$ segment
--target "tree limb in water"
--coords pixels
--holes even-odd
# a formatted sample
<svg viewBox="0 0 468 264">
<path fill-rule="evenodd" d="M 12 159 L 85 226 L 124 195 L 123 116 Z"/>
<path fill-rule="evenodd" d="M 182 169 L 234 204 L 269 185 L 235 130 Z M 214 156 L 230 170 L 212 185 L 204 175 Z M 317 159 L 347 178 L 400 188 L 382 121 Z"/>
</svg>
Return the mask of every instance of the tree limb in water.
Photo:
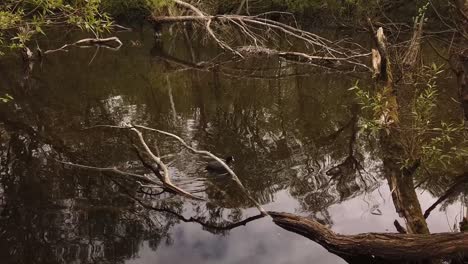
<svg viewBox="0 0 468 264">
<path fill-rule="evenodd" d="M 338 255 L 344 258 L 360 257 L 365 258 L 395 260 L 414 260 L 433 259 L 453 256 L 459 254 L 466 254 L 468 251 L 468 233 L 440 233 L 424 235 L 418 234 L 376 233 L 368 233 L 353 235 L 342 235 L 334 232 L 325 226 L 311 219 L 287 213 L 269 212 L 269 214 L 277 225 L 287 230 L 294 232 L 310 239 L 318 243 L 324 247 L 329 251 Z"/>
<path fill-rule="evenodd" d="M 214 31 L 214 22 L 226 26 L 230 26 L 239 32 L 239 36 L 245 37 L 245 41 L 258 48 L 267 48 L 266 43 L 273 39 L 275 34 L 280 33 L 285 34 L 289 39 L 294 39 L 306 46 L 307 51 L 311 51 L 312 55 L 298 51 L 289 51 L 290 53 L 297 52 L 296 56 L 300 55 L 309 59 L 331 60 L 335 61 L 339 61 L 343 63 L 349 63 L 355 66 L 369 71 L 371 69 L 360 61 L 358 57 L 368 57 L 369 53 L 362 47 L 355 43 L 345 43 L 352 47 L 352 45 L 358 49 L 346 48 L 345 46 L 304 30 L 267 18 L 267 14 L 262 14 L 254 16 L 236 15 L 209 15 L 205 14 L 199 9 L 193 5 L 179 0 L 174 0 L 175 4 L 180 7 L 191 11 L 194 15 L 174 16 L 158 16 L 153 13 L 152 20 L 156 23 L 177 23 L 192 22 L 204 26 L 208 34 L 220 47 L 242 57 L 244 55 L 228 43 L 233 41 L 224 40 L 223 36 L 230 34 L 220 34 Z M 245 47 L 250 45 L 241 45 Z M 339 42 L 347 42 L 345 40 Z"/>
<path fill-rule="evenodd" d="M 194 195 L 186 191 L 175 185 L 171 182 L 169 170 L 160 157 L 156 156 L 151 150 L 144 139 L 142 134 L 139 130 L 134 127 L 130 127 L 126 126 L 122 127 L 118 126 L 102 125 L 91 127 L 86 129 L 89 129 L 99 127 L 115 128 L 122 129 L 128 129 L 136 134 L 140 143 L 144 147 L 144 152 L 136 148 L 139 152 L 139 154 L 144 154 L 150 158 L 151 162 L 145 162 L 142 158 L 141 160 L 143 164 L 146 168 L 152 161 L 156 166 L 152 165 L 151 169 L 155 175 L 161 182 L 162 188 L 173 193 L 181 195 L 181 196 L 195 200 L 203 200 L 202 198 Z M 129 175 L 133 177 L 137 177 L 136 174 L 128 173 L 119 171 L 114 168 L 100 168 L 75 164 L 75 166 L 88 169 L 94 169 L 100 171 L 106 171 L 118 173 L 122 175 Z M 142 176 L 146 179 L 152 183 L 158 183 L 152 179 Z M 164 171 L 160 174 L 159 170 Z M 144 155 L 139 155 L 140 157 Z"/>
<path fill-rule="evenodd" d="M 168 132 L 148 127 L 139 125 L 133 125 L 134 127 L 156 132 L 165 135 L 172 137 L 179 141 L 184 147 L 188 149 L 193 153 L 208 156 L 216 161 L 221 164 L 232 177 L 234 181 L 238 184 L 242 191 L 246 194 L 250 201 L 254 203 L 258 210 L 263 214 L 268 214 L 255 199 L 253 199 L 238 177 L 232 169 L 221 159 L 215 155 L 210 152 L 203 150 L 198 150 L 188 145 L 183 139 L 176 135 Z"/>
<path fill-rule="evenodd" d="M 210 157 L 220 163 L 232 177 L 232 178 L 238 185 L 247 197 L 256 207 L 262 215 L 267 215 L 267 213 L 262 207 L 249 193 L 233 170 L 221 159 L 215 155 L 207 151 L 203 150 L 198 150 L 188 145 L 183 139 L 176 135 L 168 132 L 144 126 L 134 124 L 129 126 L 98 125 L 86 128 L 86 129 L 99 128 L 107 128 L 128 129 L 136 133 L 138 137 L 140 142 L 145 149 L 146 154 L 150 156 L 152 160 L 156 163 L 166 176 L 163 176 L 159 173 L 155 173 L 163 183 L 165 187 L 183 196 L 195 199 L 201 199 L 197 197 L 190 194 L 179 188 L 171 183 L 167 166 L 162 162 L 160 158 L 153 154 L 147 145 L 141 133 L 138 129 L 143 129 L 159 133 L 174 138 L 179 141 L 182 145 L 193 153 L 202 155 Z M 147 162 L 143 162 L 144 166 L 148 166 Z"/>
<path fill-rule="evenodd" d="M 51 50 L 47 50 L 42 53 L 44 54 L 48 54 L 60 51 L 68 52 L 67 48 L 70 47 L 88 47 L 97 46 L 107 48 L 113 50 L 119 50 L 120 48 L 123 44 L 118 37 L 110 37 L 108 38 L 88 38 L 82 39 L 70 44 L 66 44 L 59 48 Z M 117 44 L 116 46 L 112 45 L 110 44 Z"/>
</svg>

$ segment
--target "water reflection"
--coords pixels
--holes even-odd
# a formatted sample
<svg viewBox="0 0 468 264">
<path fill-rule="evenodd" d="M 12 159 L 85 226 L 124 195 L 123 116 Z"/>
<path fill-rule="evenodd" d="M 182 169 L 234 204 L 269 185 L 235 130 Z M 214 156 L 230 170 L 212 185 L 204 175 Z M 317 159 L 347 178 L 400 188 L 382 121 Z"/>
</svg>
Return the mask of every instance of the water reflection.
<svg viewBox="0 0 468 264">
<path fill-rule="evenodd" d="M 126 41 L 140 37 L 141 47 L 125 47 L 118 53 L 100 52 L 88 67 L 90 51 L 79 49 L 47 58 L 42 64 L 24 68 L 16 57 L 0 62 L 1 87 L 15 98 L 13 102 L 0 105 L 1 134 L 1 174 L 0 257 L 8 263 L 124 263 L 176 262 L 189 261 L 196 263 L 240 262 L 281 263 L 293 262 L 342 263 L 340 259 L 308 240 L 277 228 L 266 218 L 250 222 L 231 230 L 222 227 L 256 215 L 252 204 L 229 178 L 207 174 L 204 170 L 205 160 L 188 152 L 170 139 L 145 132 L 151 147 L 157 144 L 162 154 L 174 154 L 166 159 L 176 184 L 189 191 L 202 195 L 208 202 L 190 202 L 167 193 L 159 194 L 140 188 L 136 183 L 108 174 L 70 168 L 54 161 L 56 159 L 103 167 L 114 166 L 138 173 L 146 171 L 133 151 L 131 138 L 125 132 L 113 130 L 81 130 L 96 124 L 119 124 L 132 122 L 166 130 L 181 136 L 197 148 L 209 150 L 220 156 L 232 155 L 236 157 L 235 170 L 253 197 L 268 209 L 309 215 L 343 233 L 378 231 L 393 231 L 392 221 L 399 218 L 395 213 L 388 189 L 380 175 L 381 164 L 376 144 L 358 133 L 358 111 L 347 88 L 353 85 L 350 77 L 326 73 L 301 74 L 308 71 L 301 66 L 284 64 L 273 58 L 229 64 L 229 73 L 224 67 L 210 68 L 197 62 L 216 57 L 217 51 L 211 47 L 191 46 L 188 50 L 182 37 L 153 44 L 150 34 L 128 34 L 121 37 Z M 435 230 L 447 230 L 444 213 L 435 213 Z M 240 79 L 231 71 L 236 68 L 256 69 L 250 77 Z M 424 194 L 423 205 L 431 204 L 434 199 Z M 449 207 L 450 214 L 461 207 Z"/>
</svg>

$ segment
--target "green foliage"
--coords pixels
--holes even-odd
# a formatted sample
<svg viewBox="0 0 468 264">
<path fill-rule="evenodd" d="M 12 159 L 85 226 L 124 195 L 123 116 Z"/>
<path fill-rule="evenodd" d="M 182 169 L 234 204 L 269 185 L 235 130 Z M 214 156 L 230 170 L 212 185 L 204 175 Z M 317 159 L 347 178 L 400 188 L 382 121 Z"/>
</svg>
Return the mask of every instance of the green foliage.
<svg viewBox="0 0 468 264">
<path fill-rule="evenodd" d="M 92 33 L 97 36 L 101 35 L 104 31 L 108 31 L 112 24 L 111 18 L 105 13 L 100 13 L 100 6 L 101 0 L 88 0 L 85 5 L 81 6 L 82 13 L 77 15 L 74 14 L 70 15 L 67 21 L 69 24 L 78 26 L 81 30 L 94 32 Z M 73 8 L 68 5 L 64 7 Z"/>
<path fill-rule="evenodd" d="M 8 103 L 9 101 L 13 100 L 13 97 L 10 95 L 8 94 L 3 95 L 5 96 L 0 96 L 0 102 L 4 103 Z"/>
<path fill-rule="evenodd" d="M 153 11 L 170 5 L 174 2 L 171 0 L 31 0 L 27 1 L 9 0 L 3 0 L 0 4 L 0 47 L 5 48 L 20 48 L 25 46 L 36 34 L 44 34 L 47 29 L 55 25 L 66 25 L 75 26 L 81 30 L 92 33 L 97 37 L 110 30 L 113 24 L 113 20 L 109 14 L 117 16 L 134 12 L 138 13 L 142 16 L 147 16 Z"/>
<path fill-rule="evenodd" d="M 6 30 L 11 28 L 15 26 L 21 19 L 21 15 L 23 14 L 17 13 L 12 13 L 8 11 L 0 11 L 0 30 Z"/>
<path fill-rule="evenodd" d="M 389 101 L 387 97 L 385 92 L 379 92 L 373 95 L 368 91 L 363 90 L 359 86 L 359 82 L 357 81 L 354 86 L 349 89 L 350 91 L 354 91 L 358 103 L 361 107 L 362 111 L 367 118 L 362 119 L 361 129 L 375 135 L 382 129 L 385 129 L 386 124 L 385 121 L 389 112 Z"/>
<path fill-rule="evenodd" d="M 112 25 L 112 20 L 106 13 L 101 11 L 101 0 L 76 0 L 72 1 L 56 0 L 32 0 L 28 1 L 4 0 L 0 5 L 0 45 L 3 47 L 16 48 L 20 48 L 24 46 L 37 34 L 45 34 L 46 29 L 55 25 L 67 25 L 76 26 L 81 29 L 92 33 L 96 36 L 100 36 L 104 32 L 109 30 Z"/>
<path fill-rule="evenodd" d="M 406 156 L 401 158 L 401 163 L 402 167 L 408 167 L 418 159 L 426 170 L 435 171 L 452 167 L 463 167 L 464 162 L 468 159 L 468 132 L 464 126 L 463 121 L 459 122 L 437 121 L 437 112 L 436 110 L 438 98 L 437 85 L 437 79 L 443 71 L 441 67 L 434 64 L 429 67 L 424 67 L 422 74 L 425 85 L 421 88 L 415 87 L 415 93 L 413 98 L 408 106 L 400 106 L 400 114 L 405 112 L 408 107 L 409 118 L 397 124 L 398 137 L 396 138 L 404 149 Z M 373 94 L 360 88 L 356 82 L 356 85 L 349 89 L 355 92 L 356 98 L 362 109 L 363 115 L 361 122 L 361 126 L 362 130 L 374 135 L 383 130 L 388 130 L 388 124 L 384 122 L 386 113 L 388 113 L 389 101 L 384 92 L 378 92 Z"/>
<path fill-rule="evenodd" d="M 442 122 L 440 127 L 433 128 L 432 131 L 437 133 L 438 135 L 429 139 L 429 141 L 424 143 L 421 147 L 421 158 L 431 170 L 441 168 L 446 169 L 457 164 L 461 164 L 468 159 L 468 134 L 463 124 L 451 124 Z"/>
<path fill-rule="evenodd" d="M 171 5 L 174 2 L 171 0 L 102 0 L 101 6 L 103 10 L 110 13 L 114 16 L 123 17 L 144 17 L 150 14 L 152 11 L 160 9 Z"/>
<path fill-rule="evenodd" d="M 411 112 L 413 123 L 413 129 L 423 130 L 428 129 L 431 125 L 431 119 L 433 118 L 437 100 L 438 93 L 437 92 L 437 83 L 436 81 L 438 77 L 443 71 L 442 66 L 438 66 L 433 63 L 431 67 L 424 67 L 422 74 L 425 81 L 427 85 L 420 92 L 416 89 L 415 99 L 412 105 Z"/>
</svg>

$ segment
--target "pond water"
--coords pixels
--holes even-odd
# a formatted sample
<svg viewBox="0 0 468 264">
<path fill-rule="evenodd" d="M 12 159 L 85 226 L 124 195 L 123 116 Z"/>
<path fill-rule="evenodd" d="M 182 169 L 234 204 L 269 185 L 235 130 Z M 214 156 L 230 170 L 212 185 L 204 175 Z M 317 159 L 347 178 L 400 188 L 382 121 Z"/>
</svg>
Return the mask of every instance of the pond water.
<svg viewBox="0 0 468 264">
<path fill-rule="evenodd" d="M 183 36 L 171 37 L 167 33 L 161 41 L 155 42 L 151 31 L 145 28 L 140 32 L 120 33 L 124 45 L 119 51 L 71 48 L 68 52 L 53 53 L 27 70 L 19 57 L 6 57 L 0 61 L 0 95 L 9 93 L 15 99 L 0 105 L 1 174 L 0 193 L 0 263 L 346 263 L 309 239 L 282 229 L 274 224 L 269 217 L 260 218 L 229 230 L 210 227 L 226 225 L 258 215 L 257 209 L 230 177 L 206 172 L 205 166 L 209 159 L 191 153 L 174 139 L 145 131 L 144 136 L 150 147 L 165 155 L 174 184 L 201 197 L 205 201 L 194 201 L 166 193 L 155 195 L 145 188 L 142 192 L 137 183 L 112 174 L 66 166 L 57 160 L 98 167 L 115 167 L 128 172 L 149 173 L 139 160 L 132 146 L 138 143 L 130 133 L 112 128 L 83 129 L 96 125 L 119 125 L 133 123 L 167 131 L 180 136 L 195 148 L 209 151 L 221 157 L 232 155 L 236 158 L 233 167 L 249 194 L 267 210 L 289 212 L 314 218 L 339 233 L 352 234 L 367 232 L 395 232 L 394 219 L 404 222 L 395 211 L 390 190 L 381 172 L 379 145 L 368 137 L 357 133 L 358 119 L 352 92 L 348 90 L 360 76 L 332 73 L 287 63 L 274 58 L 257 58 L 210 67 L 198 62 L 213 59 L 221 50 L 207 41 L 187 41 Z M 435 210 L 427 220 L 431 232 L 450 231 L 459 220 L 462 206 L 455 201 L 442 211 Z M 78 39 L 79 34 L 54 34 L 43 45 L 51 48 Z M 436 200 L 428 191 L 417 189 L 423 211 Z M 344 165 L 351 160 L 358 162 L 364 170 L 350 169 Z"/>
</svg>

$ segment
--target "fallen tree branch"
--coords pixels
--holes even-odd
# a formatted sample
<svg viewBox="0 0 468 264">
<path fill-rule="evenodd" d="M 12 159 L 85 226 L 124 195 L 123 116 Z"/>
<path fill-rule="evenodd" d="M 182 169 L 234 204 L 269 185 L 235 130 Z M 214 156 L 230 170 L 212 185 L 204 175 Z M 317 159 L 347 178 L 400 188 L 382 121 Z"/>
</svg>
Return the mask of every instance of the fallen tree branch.
<svg viewBox="0 0 468 264">
<path fill-rule="evenodd" d="M 48 54 L 60 51 L 67 52 L 68 52 L 67 48 L 70 47 L 90 47 L 98 45 L 96 46 L 107 48 L 115 51 L 120 49 L 120 48 L 123 44 L 118 37 L 110 37 L 108 38 L 88 38 L 82 39 L 70 44 L 66 44 L 61 47 L 57 49 L 49 50 L 44 51 L 43 54 Z M 117 45 L 115 46 L 111 45 L 112 43 L 116 43 Z"/>
<path fill-rule="evenodd" d="M 333 63 L 340 63 L 344 61 L 352 65 L 364 68 L 368 70 L 368 71 L 372 71 L 372 69 L 366 65 L 362 63 L 351 60 L 360 57 L 368 57 L 372 53 L 360 54 L 344 57 L 322 56 L 315 56 L 300 52 L 289 52 L 279 51 L 271 49 L 261 47 L 251 46 L 244 46 L 237 49 L 237 51 L 243 53 L 261 55 L 268 55 L 266 56 L 276 55 L 280 57 L 288 60 L 292 60 L 293 62 L 300 61 L 301 59 L 307 62 L 314 61 L 319 61 Z"/>
<path fill-rule="evenodd" d="M 424 235 L 418 234 L 376 233 L 368 233 L 353 235 L 344 235 L 338 234 L 314 220 L 307 218 L 287 213 L 269 212 L 269 214 L 277 225 L 287 230 L 294 232 L 310 239 L 318 243 L 324 247 L 329 251 L 338 255 L 344 258 L 354 258 L 359 257 L 376 260 L 376 259 L 397 260 L 413 260 L 434 259 L 452 256 L 459 254 L 466 254 L 468 251 L 468 233 L 440 233 Z"/>
<path fill-rule="evenodd" d="M 151 151 L 143 137 L 142 133 L 134 127 L 125 126 L 123 127 L 119 126 L 103 125 L 99 125 L 87 128 L 90 129 L 100 127 L 111 128 L 124 129 L 128 129 L 136 134 L 140 143 L 144 147 L 145 152 L 141 151 L 135 146 L 139 154 L 140 159 L 145 167 L 150 168 L 158 179 L 162 182 L 162 187 L 166 190 L 182 196 L 188 198 L 196 200 L 205 200 L 202 198 L 194 195 L 178 187 L 171 182 L 169 170 L 162 160 Z M 146 162 L 142 157 L 142 153 L 148 155 L 152 162 L 154 162 L 157 166 L 152 165 L 150 162 Z M 163 170 L 162 174 L 158 171 Z"/>
<path fill-rule="evenodd" d="M 168 132 L 148 127 L 139 125 L 133 125 L 133 127 L 144 129 L 155 132 L 172 137 L 179 141 L 182 145 L 193 153 L 208 156 L 220 163 L 232 177 L 235 182 L 241 187 L 242 191 L 246 194 L 250 201 L 252 201 L 259 211 L 263 214 L 267 214 L 266 212 L 256 200 L 252 198 L 238 177 L 232 169 L 221 159 L 215 155 L 207 151 L 203 150 L 198 150 L 188 145 L 183 139 L 178 136 Z"/>
<path fill-rule="evenodd" d="M 235 48 L 231 47 L 228 43 L 237 41 L 240 39 L 233 39 L 229 41 L 224 40 L 221 34 L 217 34 L 212 26 L 215 21 L 222 25 L 230 25 L 234 29 L 239 31 L 240 35 L 245 37 L 246 41 L 256 47 L 263 48 L 267 48 L 263 43 L 267 43 L 274 38 L 274 33 L 281 33 L 304 44 L 308 50 L 312 49 L 312 54 L 301 53 L 299 50 L 295 55 L 293 51 L 289 51 L 290 55 L 300 56 L 315 60 L 320 59 L 326 61 L 331 59 L 345 63 L 350 63 L 355 66 L 361 67 L 369 72 L 370 68 L 358 60 L 359 57 L 366 57 L 370 54 L 366 52 L 364 48 L 355 43 L 350 43 L 345 40 L 336 42 L 327 39 L 307 31 L 265 17 L 265 13 L 256 16 L 240 15 L 209 15 L 205 14 L 195 6 L 180 0 L 174 0 L 175 4 L 192 12 L 195 15 L 171 16 L 158 16 L 154 14 L 151 19 L 155 22 L 160 24 L 167 23 L 176 23 L 193 22 L 204 26 L 208 34 L 220 47 L 233 53 L 240 57 L 244 56 Z M 350 46 L 360 47 L 358 49 L 346 48 L 341 42 L 344 42 Z"/>
<path fill-rule="evenodd" d="M 141 132 L 134 127 L 131 127 L 130 130 L 137 134 L 138 137 L 141 144 L 144 148 L 146 152 L 150 157 L 158 166 L 159 169 L 163 170 L 163 174 L 159 173 L 156 174 L 160 179 L 162 182 L 164 187 L 172 191 L 185 197 L 197 200 L 203 200 L 202 198 L 195 196 L 184 190 L 176 186 L 171 182 L 170 177 L 169 171 L 167 167 L 161 159 L 153 153 L 146 143 L 143 137 Z"/>
</svg>

